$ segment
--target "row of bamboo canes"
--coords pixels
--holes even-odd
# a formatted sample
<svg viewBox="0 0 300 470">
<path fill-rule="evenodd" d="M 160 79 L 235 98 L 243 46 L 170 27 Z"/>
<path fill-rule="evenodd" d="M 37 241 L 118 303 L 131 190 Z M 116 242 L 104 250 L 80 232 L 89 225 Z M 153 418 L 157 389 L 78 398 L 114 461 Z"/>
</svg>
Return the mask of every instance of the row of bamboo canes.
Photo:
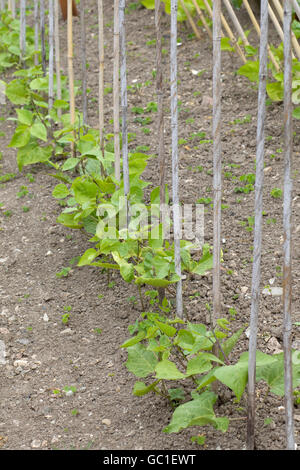
<svg viewBox="0 0 300 470">
<path fill-rule="evenodd" d="M 293 415 L 291 349 L 291 241 L 292 143 L 291 62 L 294 52 L 298 57 L 298 52 L 291 29 L 292 7 L 292 0 L 284 0 L 284 9 L 279 2 L 273 1 L 278 13 L 283 18 L 284 64 L 284 137 L 285 144 L 284 197 L 283 217 L 284 225 L 283 308 L 283 326 L 285 369 L 285 396 L 287 448 L 292 451 L 295 447 Z M 257 140 L 255 202 L 254 252 L 253 260 L 251 317 L 250 322 L 248 400 L 248 422 L 247 445 L 248 449 L 255 449 L 255 378 L 257 335 L 260 292 L 260 277 L 262 234 L 262 206 L 264 155 L 264 133 L 266 110 L 266 83 L 268 54 L 273 62 L 268 41 L 269 16 L 275 25 L 274 19 L 270 12 L 270 3 L 266 0 L 261 0 L 260 27 L 254 15 L 250 14 L 248 1 L 243 2 L 260 37 L 260 77 L 258 97 Z M 221 49 L 222 25 L 228 34 L 230 29 L 221 10 L 221 0 L 215 0 L 211 11 L 208 2 L 204 1 L 213 24 L 212 33 L 202 12 L 197 8 L 200 17 L 205 28 L 213 41 L 213 164 L 214 170 L 213 179 L 214 201 L 213 224 L 214 228 L 213 243 L 213 328 L 221 314 L 221 278 L 220 274 L 221 234 L 222 161 L 221 136 Z M 114 58 L 113 83 L 115 170 L 115 176 L 119 182 L 121 177 L 119 114 L 122 118 L 122 140 L 123 176 L 125 199 L 129 194 L 127 106 L 126 54 L 125 15 L 125 0 L 114 0 Z M 177 73 L 177 16 L 178 0 L 171 0 L 170 82 L 171 104 L 172 171 L 172 191 L 176 273 L 181 277 L 179 195 L 178 118 Z M 160 182 L 160 201 L 162 206 L 165 201 L 165 182 L 166 162 L 164 146 L 164 121 L 163 106 L 165 91 L 163 87 L 162 48 L 162 32 L 161 23 L 163 8 L 161 0 L 155 0 L 156 56 L 156 90 L 158 102 L 158 147 Z M 49 0 L 49 107 L 53 106 L 53 89 L 54 49 L 55 53 L 57 87 L 57 99 L 61 98 L 58 1 Z M 98 0 L 99 46 L 99 144 L 104 153 L 104 105 L 103 96 L 104 62 L 103 1 Z M 73 54 L 72 0 L 68 0 L 68 61 L 71 123 L 75 124 L 75 112 Z M 83 125 L 88 125 L 88 105 L 86 95 L 86 83 L 85 20 L 84 16 L 85 0 L 80 0 L 80 15 L 83 99 Z M 46 74 L 45 33 L 45 9 L 44 0 L 35 0 L 34 5 L 36 51 L 38 50 L 39 28 L 42 46 L 42 59 L 43 69 Z M 22 57 L 25 57 L 25 0 L 20 0 L 21 37 L 20 41 Z M 246 37 L 229 2 L 225 0 L 223 2 L 242 40 L 246 43 Z M 177 284 L 176 303 L 177 316 L 183 317 L 182 284 L 180 280 Z M 236 42 L 237 50 L 243 59 L 243 53 Z M 38 21 L 38 3 L 40 8 L 40 21 Z"/>
</svg>

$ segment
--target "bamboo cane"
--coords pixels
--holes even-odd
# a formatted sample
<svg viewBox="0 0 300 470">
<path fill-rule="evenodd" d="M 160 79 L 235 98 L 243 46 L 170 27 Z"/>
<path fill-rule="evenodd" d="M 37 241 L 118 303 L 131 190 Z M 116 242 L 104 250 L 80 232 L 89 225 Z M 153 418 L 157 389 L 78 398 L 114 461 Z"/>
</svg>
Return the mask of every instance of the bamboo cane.
<svg viewBox="0 0 300 470">
<path fill-rule="evenodd" d="M 55 16 L 54 24 L 54 28 L 55 32 L 54 36 L 55 40 L 55 61 L 56 77 L 57 95 L 57 99 L 60 100 L 62 96 L 61 91 L 61 80 L 60 59 L 60 49 L 59 28 L 59 13 L 58 4 L 57 0 L 55 0 L 54 5 L 54 18 Z M 58 108 L 58 114 L 59 120 L 61 117 L 61 108 Z"/>
<path fill-rule="evenodd" d="M 229 0 L 224 0 L 225 8 L 226 6 L 229 15 L 238 33 L 245 45 L 249 45 L 249 43 L 242 27 L 233 9 Z"/>
<path fill-rule="evenodd" d="M 284 181 L 283 214 L 284 235 L 283 256 L 284 258 L 283 269 L 283 337 L 285 380 L 285 405 L 287 450 L 295 450 L 294 424 L 293 382 L 291 346 L 292 322 L 291 312 L 292 296 L 292 232 L 291 228 L 292 224 L 292 162 L 293 144 L 292 113 L 292 81 L 291 30 L 292 10 L 290 0 L 284 0 L 284 18 L 283 22 L 284 30 L 284 149 L 285 153 L 284 164 Z"/>
<path fill-rule="evenodd" d="M 45 38 L 45 7 L 44 0 L 40 0 L 40 25 L 41 41 L 42 61 L 42 67 L 44 75 L 46 75 L 46 57 Z"/>
<path fill-rule="evenodd" d="M 49 67 L 48 78 L 49 82 L 48 87 L 48 102 L 49 112 L 52 109 L 54 101 L 54 0 L 49 0 Z"/>
<path fill-rule="evenodd" d="M 262 220 L 264 168 L 265 125 L 266 111 L 266 93 L 267 71 L 268 20 L 268 0 L 261 0 L 261 17 L 260 21 L 261 25 L 260 48 L 259 75 L 258 107 L 257 116 L 257 139 L 256 162 L 255 204 L 254 250 L 253 255 L 252 278 L 251 296 L 252 300 L 251 306 L 250 329 L 249 354 L 248 375 L 248 412 L 247 435 L 247 446 L 248 450 L 253 450 L 255 446 L 255 395 L 256 361 L 257 331 L 260 294 L 261 260 L 262 236 Z"/>
<path fill-rule="evenodd" d="M 202 36 L 197 27 L 189 11 L 184 2 L 185 1 L 179 0 L 180 4 L 182 7 L 192 28 L 195 34 L 198 39 L 201 39 Z"/>
<path fill-rule="evenodd" d="M 113 109 L 114 127 L 114 143 L 115 165 L 115 177 L 119 182 L 121 178 L 120 163 L 120 121 L 119 123 L 120 115 L 120 101 L 119 78 L 120 54 L 120 39 L 119 16 L 119 0 L 114 0 L 114 58 L 113 81 L 113 103 L 114 111 Z"/>
<path fill-rule="evenodd" d="M 39 25 L 38 18 L 39 8 L 39 4 L 38 0 L 34 0 L 34 39 L 35 49 L 34 62 L 35 66 L 37 66 L 39 62 L 39 56 L 38 52 L 39 48 Z"/>
<path fill-rule="evenodd" d="M 279 36 L 282 42 L 284 42 L 284 34 L 280 24 L 273 10 L 269 4 L 268 10 L 269 8 L 269 14 L 272 21 Z M 292 52 L 292 58 L 295 58 L 294 54 Z"/>
<path fill-rule="evenodd" d="M 158 151 L 159 169 L 160 204 L 160 211 L 159 222 L 163 228 L 165 221 L 165 216 L 164 212 L 165 204 L 165 160 L 164 137 L 164 121 L 163 104 L 164 100 L 163 79 L 162 56 L 162 35 L 161 24 L 163 9 L 163 5 L 161 0 L 155 0 L 155 17 L 156 39 L 156 89 L 158 109 L 157 116 Z M 158 289 L 159 301 L 160 305 L 161 305 L 165 296 L 165 289 L 161 287 Z"/>
<path fill-rule="evenodd" d="M 182 290 L 181 269 L 180 240 L 180 217 L 179 194 L 179 167 L 178 144 L 178 105 L 177 82 L 177 14 L 178 4 L 177 0 L 171 0 L 171 54 L 170 59 L 171 69 L 170 73 L 171 87 L 171 120 L 172 142 L 172 187 L 173 209 L 174 237 L 175 270 L 180 279 L 176 285 L 176 312 L 179 318 L 183 316 Z"/>
<path fill-rule="evenodd" d="M 11 13 L 13 18 L 17 17 L 16 16 L 16 11 L 15 0 L 11 0 Z"/>
<path fill-rule="evenodd" d="M 120 45 L 121 57 L 120 70 L 121 92 L 121 100 L 122 122 L 122 145 L 123 167 L 124 195 L 125 199 L 126 221 L 126 226 L 128 229 L 129 219 L 129 193 L 130 189 L 129 176 L 128 149 L 128 140 L 127 117 L 127 88 L 126 65 L 126 46 L 125 23 L 125 0 L 120 0 L 119 8 L 120 10 L 120 15 L 119 19 L 120 25 Z"/>
<path fill-rule="evenodd" d="M 300 61 L 300 46 L 296 37 L 292 30 L 291 32 L 292 44 L 297 57 Z M 279 1 L 277 0 L 273 0 L 273 3 L 276 9 L 281 20 L 283 21 L 283 16 L 284 16 L 282 7 Z"/>
<path fill-rule="evenodd" d="M 197 0 L 192 0 L 195 8 L 201 21 L 209 36 L 212 41 L 212 33 L 210 28 L 206 20 L 204 15 L 203 14 L 201 9 L 196 1 Z"/>
<path fill-rule="evenodd" d="M 70 107 L 70 121 L 72 127 L 75 123 L 75 107 L 74 86 L 74 82 L 73 59 L 73 33 L 72 4 L 72 0 L 68 0 L 67 21 L 68 50 L 68 71 L 69 85 Z M 75 153 L 75 146 L 72 140 L 71 146 L 73 157 Z M 74 132 L 74 138 L 75 136 L 75 130 Z"/>
<path fill-rule="evenodd" d="M 248 0 L 243 0 L 243 3 L 253 24 L 255 29 L 256 29 L 258 35 L 260 38 L 261 32 L 261 31 L 258 23 L 249 4 Z M 268 47 L 268 53 L 271 60 L 273 64 L 277 71 L 281 70 L 271 50 L 269 44 Z"/>
<path fill-rule="evenodd" d="M 215 328 L 217 319 L 221 317 L 221 297 L 220 280 L 221 248 L 221 207 L 222 185 L 221 177 L 222 173 L 221 138 L 221 0 L 217 0 L 213 2 L 213 127 L 212 131 L 213 145 L 213 189 L 214 193 L 213 212 L 213 225 L 214 229 L 213 236 L 213 326 Z"/>
<path fill-rule="evenodd" d="M 247 60 L 234 35 L 230 27 L 223 14 L 221 14 L 221 20 L 222 24 L 226 31 L 230 39 L 234 45 L 238 54 L 245 64 Z M 213 18 L 213 13 L 209 4 L 207 0 L 203 0 L 204 4 L 204 5 L 210 16 L 212 20 Z M 221 33 L 223 36 L 223 33 L 221 29 Z"/>
<path fill-rule="evenodd" d="M 61 8 L 63 19 L 65 20 L 67 19 L 68 5 L 68 0 L 59 0 Z M 75 0 L 72 0 L 72 15 L 78 17 L 78 12 L 76 6 Z"/>
<path fill-rule="evenodd" d="M 86 60 L 86 40 L 85 17 L 85 0 L 80 0 L 80 21 L 81 43 L 81 57 L 82 79 L 82 99 L 83 121 L 83 128 L 87 125 L 88 114 L 87 97 L 87 83 Z"/>
<path fill-rule="evenodd" d="M 98 16 L 99 38 L 98 44 L 99 50 L 99 95 L 98 100 L 99 122 L 99 133 L 100 147 L 102 151 L 102 155 L 104 160 L 104 36 L 103 13 L 103 0 L 98 0 Z"/>
<path fill-rule="evenodd" d="M 20 0 L 20 46 L 21 62 L 23 62 L 25 58 L 26 50 L 26 0 Z"/>
<path fill-rule="evenodd" d="M 297 16 L 300 22 L 300 7 L 297 1 L 298 0 L 293 0 L 293 6 Z"/>
</svg>

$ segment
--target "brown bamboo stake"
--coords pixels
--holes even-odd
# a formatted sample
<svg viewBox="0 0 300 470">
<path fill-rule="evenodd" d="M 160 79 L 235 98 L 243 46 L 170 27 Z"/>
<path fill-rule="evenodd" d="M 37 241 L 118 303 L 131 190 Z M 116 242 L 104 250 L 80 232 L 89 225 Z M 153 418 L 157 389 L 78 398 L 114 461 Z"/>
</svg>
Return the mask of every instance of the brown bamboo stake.
<svg viewBox="0 0 300 470">
<path fill-rule="evenodd" d="M 179 0 L 180 3 L 184 11 L 191 26 L 195 34 L 198 39 L 201 39 L 202 36 L 199 31 L 191 15 L 184 2 L 185 1 Z"/>
<path fill-rule="evenodd" d="M 115 166 L 115 178 L 119 181 L 121 180 L 120 159 L 120 95 L 119 71 L 120 65 L 120 36 L 119 13 L 119 0 L 114 0 L 114 58 L 113 81 L 113 101 L 114 131 L 114 144 Z"/>
<path fill-rule="evenodd" d="M 99 96 L 98 100 L 99 100 L 98 104 L 99 114 L 99 135 L 100 147 L 102 152 L 102 156 L 104 160 L 104 31 L 103 8 L 103 0 L 98 0 L 98 16 L 99 38 L 99 44 L 98 42 L 99 48 Z"/>
<path fill-rule="evenodd" d="M 210 38 L 212 40 L 213 38 L 211 30 L 206 20 L 204 15 L 203 15 L 202 11 L 199 6 L 196 0 L 192 0 L 192 1 L 200 19 Z"/>
<path fill-rule="evenodd" d="M 73 27 L 72 4 L 72 0 L 68 0 L 67 19 L 68 46 L 68 72 L 69 84 L 70 106 L 70 120 L 71 126 L 75 126 L 75 107 L 74 86 L 74 82 L 73 59 Z M 75 146 L 74 142 L 71 142 L 71 146 L 73 157 L 75 153 Z M 75 129 L 73 134 L 75 138 Z"/>
<path fill-rule="evenodd" d="M 259 37 L 259 39 L 261 35 L 261 31 L 259 25 L 251 8 L 249 4 L 248 0 L 243 0 L 243 3 L 253 24 L 256 30 Z M 268 47 L 268 53 L 271 60 L 273 64 L 277 71 L 281 70 L 271 50 L 269 44 Z"/>
<path fill-rule="evenodd" d="M 228 36 L 236 48 L 236 51 L 243 61 L 246 64 L 247 60 L 234 35 L 232 31 L 223 14 L 221 14 L 221 21 L 228 35 Z M 213 18 L 213 13 L 209 4 L 207 0 L 203 0 L 205 6 L 211 18 L 212 20 Z M 221 29 L 221 35 L 224 36 L 224 34 Z"/>
<path fill-rule="evenodd" d="M 291 38 L 292 42 L 296 55 L 300 61 L 300 46 L 295 35 L 292 30 L 291 34 Z M 277 0 L 273 0 L 273 3 L 282 21 L 283 21 L 283 16 L 284 16 L 282 7 L 279 1 Z"/>
<path fill-rule="evenodd" d="M 87 127 L 88 111 L 87 88 L 87 80 L 86 57 L 86 39 L 85 16 L 85 0 L 80 0 L 80 19 L 81 53 L 81 58 L 82 80 L 82 102 L 83 124 L 83 128 Z"/>
<path fill-rule="evenodd" d="M 54 33 L 55 41 L 55 60 L 56 76 L 57 98 L 60 101 L 62 96 L 61 91 L 61 86 L 60 53 L 60 49 L 59 28 L 59 13 L 58 2 L 59 1 L 55 0 L 54 5 L 54 27 L 55 35 Z M 61 118 L 61 108 L 58 108 L 58 111 L 57 111 L 59 119 Z"/>
<path fill-rule="evenodd" d="M 233 9 L 229 0 L 223 0 L 226 8 L 227 8 L 228 13 L 237 31 L 245 45 L 249 45 L 249 43 L 242 27 Z"/>
</svg>

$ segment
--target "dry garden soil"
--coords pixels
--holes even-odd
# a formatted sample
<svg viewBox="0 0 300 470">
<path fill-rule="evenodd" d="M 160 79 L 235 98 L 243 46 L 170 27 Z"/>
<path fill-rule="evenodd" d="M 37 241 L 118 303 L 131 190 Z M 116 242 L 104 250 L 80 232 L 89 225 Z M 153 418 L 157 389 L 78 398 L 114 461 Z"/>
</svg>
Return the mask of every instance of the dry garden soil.
<svg viewBox="0 0 300 470">
<path fill-rule="evenodd" d="M 51 194 L 56 182 L 51 176 L 52 169 L 40 164 L 25 168 L 18 174 L 15 149 L 7 148 L 14 130 L 14 109 L 8 104 L 1 106 L 1 174 L 16 172 L 18 177 L 0 186 L 0 241 L 0 338 L 3 351 L 0 367 L 1 398 L 0 405 L 0 448 L 5 449 L 64 449 L 181 450 L 245 449 L 247 396 L 237 404 L 229 389 L 223 391 L 215 409 L 216 415 L 230 417 L 229 430 L 224 434 L 209 427 L 188 429 L 174 435 L 161 432 L 172 416 L 172 410 L 167 402 L 155 395 L 133 396 L 132 391 L 136 379 L 125 367 L 127 352 L 119 347 L 129 337 L 128 328 L 140 317 L 141 309 L 135 285 L 125 283 L 115 272 L 108 283 L 106 274 L 93 267 L 76 268 L 76 258 L 91 246 L 85 233 L 68 229 L 55 221 L 61 210 Z M 231 323 L 232 332 L 249 325 L 253 234 L 251 230 L 255 192 L 236 193 L 240 176 L 255 172 L 257 91 L 247 79 L 234 73 L 242 65 L 237 57 L 226 52 L 223 56 L 222 75 L 222 139 L 223 181 L 222 240 L 224 259 L 222 266 L 222 313 Z M 178 34 L 181 40 L 178 50 L 180 150 L 180 201 L 193 204 L 202 197 L 205 204 L 205 242 L 212 245 L 212 156 L 211 133 L 212 111 L 212 42 L 204 35 L 200 43 L 191 36 L 189 28 L 181 24 Z M 282 197 L 271 197 L 272 188 L 283 188 L 283 103 L 272 103 L 267 108 L 262 273 L 261 290 L 266 286 L 281 287 L 282 271 Z M 128 110 L 155 102 L 155 43 L 154 13 L 141 8 L 129 9 L 127 17 Z M 271 394 L 266 395 L 266 386 L 258 383 L 257 401 L 256 445 L 258 449 L 283 449 L 285 445 L 285 427 L 283 399 Z M 300 242 L 300 183 L 298 163 L 300 155 L 300 122 L 294 122 L 293 260 L 293 322 L 300 322 Z M 258 346 L 261 351 L 272 353 L 282 350 L 282 304 L 280 296 L 262 294 Z M 189 320 L 209 324 L 210 318 L 207 305 L 212 303 L 212 276 L 210 272 L 202 277 L 195 277 L 184 283 L 184 300 L 186 316 Z M 87 34 L 89 105 L 89 125 L 97 127 L 98 54 L 97 49 L 97 11 L 95 5 L 87 11 Z M 106 132 L 111 132 L 112 107 L 113 33 L 113 1 L 105 3 L 105 82 L 107 90 L 105 101 Z M 134 119 L 139 116 L 130 110 L 128 126 L 131 133 L 130 151 L 139 148 L 152 154 L 157 153 L 155 112 L 143 115 L 152 119 L 145 127 Z M 76 78 L 80 79 L 80 51 L 79 19 L 74 19 L 75 66 Z M 155 187 L 158 183 L 158 161 L 151 158 L 144 177 Z M 170 118 L 166 113 L 165 132 L 169 184 L 170 180 Z M 64 52 L 63 69 L 67 75 L 66 24 L 61 21 L 61 45 Z M 231 358 L 234 362 L 248 347 L 248 337 L 244 334 Z M 295 406 L 295 438 L 300 447 L 300 409 Z M 169 16 L 163 18 L 165 50 L 169 49 Z M 191 435 L 206 434 L 206 443 L 201 448 L 191 441 Z M 293 328 L 293 347 L 300 349 L 299 326 Z M 164 53 L 165 86 L 169 81 L 169 57 Z M 63 313 L 69 313 L 68 324 L 62 322 Z M 164 106 L 169 113 L 170 104 L 168 97 Z M 247 17 L 242 14 L 243 25 L 247 26 Z M 255 35 L 251 32 L 250 39 L 255 42 Z"/>
</svg>

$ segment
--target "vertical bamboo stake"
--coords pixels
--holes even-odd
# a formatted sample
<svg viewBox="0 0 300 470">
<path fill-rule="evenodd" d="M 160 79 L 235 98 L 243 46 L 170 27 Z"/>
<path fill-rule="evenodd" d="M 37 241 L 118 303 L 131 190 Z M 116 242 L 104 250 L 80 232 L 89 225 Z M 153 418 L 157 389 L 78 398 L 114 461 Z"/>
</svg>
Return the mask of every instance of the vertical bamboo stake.
<svg viewBox="0 0 300 470">
<path fill-rule="evenodd" d="M 272 8 L 269 3 L 269 14 L 272 21 L 279 36 L 282 42 L 284 42 L 284 34 L 280 24 Z M 294 58 L 294 56 L 292 53 L 292 57 Z"/>
<path fill-rule="evenodd" d="M 283 271 L 283 313 L 284 317 L 283 338 L 284 353 L 285 375 L 285 402 L 286 428 L 287 450 L 295 450 L 293 411 L 293 390 L 292 369 L 291 346 L 292 321 L 291 316 L 292 286 L 291 247 L 292 249 L 291 231 L 292 213 L 291 215 L 292 201 L 292 179 L 291 175 L 292 167 L 292 149 L 293 145 L 292 130 L 292 67 L 291 44 L 291 28 L 292 10 L 290 0 L 285 0 L 284 3 L 284 142 L 285 153 L 284 176 L 283 219 L 284 231 L 284 237 L 283 254 L 284 258 Z"/>
<path fill-rule="evenodd" d="M 160 168 L 159 175 L 160 197 L 160 216 L 159 223 L 163 225 L 165 221 L 164 213 L 165 195 L 165 163 L 164 140 L 164 124 L 163 101 L 164 97 L 163 82 L 162 59 L 162 37 L 161 24 L 163 8 L 163 3 L 159 0 L 155 0 L 155 16 L 156 38 L 156 89 L 158 110 L 157 117 L 158 150 L 159 168 Z M 165 288 L 159 288 L 158 291 L 160 304 L 162 304 L 165 294 Z"/>
<path fill-rule="evenodd" d="M 46 75 L 46 58 L 45 39 L 45 7 L 44 0 L 40 0 L 40 25 L 41 41 L 42 61 L 42 67 L 44 75 Z"/>
<path fill-rule="evenodd" d="M 256 353 L 258 320 L 260 293 L 261 263 L 262 227 L 263 186 L 264 176 L 264 156 L 265 134 L 266 102 L 267 61 L 268 53 L 268 0 L 261 0 L 261 22 L 259 83 L 258 100 L 257 135 L 256 168 L 255 197 L 255 216 L 254 239 L 253 261 L 252 272 L 252 289 L 251 293 L 252 301 L 251 306 L 250 329 L 249 352 L 248 375 L 248 412 L 247 435 L 247 446 L 248 450 L 253 450 L 255 446 L 255 390 L 256 368 Z"/>
<path fill-rule="evenodd" d="M 49 0 L 49 70 L 48 77 L 49 81 L 48 94 L 48 103 L 49 111 L 52 109 L 54 101 L 54 0 Z"/>
<path fill-rule="evenodd" d="M 126 65 L 126 47 L 125 24 L 125 0 L 120 0 L 119 9 L 120 7 L 120 15 L 119 19 L 120 25 L 120 44 L 121 60 L 120 69 L 121 91 L 121 100 L 122 122 L 122 145 L 123 167 L 124 192 L 126 208 L 126 215 L 127 227 L 128 229 L 129 217 L 129 211 L 128 200 L 130 188 L 129 183 L 128 149 L 128 140 L 127 117 L 127 88 Z"/>
<path fill-rule="evenodd" d="M 119 182 L 121 178 L 120 165 L 120 121 L 119 123 L 120 115 L 120 96 L 119 79 L 120 57 L 120 39 L 119 16 L 119 0 L 114 0 L 114 58 L 113 81 L 113 104 L 114 112 L 113 110 L 114 128 L 114 143 L 115 165 L 115 177 Z"/>
<path fill-rule="evenodd" d="M 100 147 L 102 151 L 103 159 L 104 157 L 104 36 L 103 13 L 103 0 L 98 0 L 98 16 L 99 38 L 99 44 L 98 42 L 99 50 L 99 96 L 98 100 L 99 100 L 98 104 L 99 108 L 99 129 Z"/>
<path fill-rule="evenodd" d="M 220 318 L 221 308 L 220 277 L 221 249 L 221 197 L 222 187 L 221 176 L 222 172 L 221 145 L 221 1 L 217 0 L 213 2 L 213 128 L 212 132 L 213 142 L 213 188 L 214 192 L 213 213 L 213 225 L 214 229 L 213 238 L 213 325 L 213 329 L 216 325 L 216 320 Z"/>
<path fill-rule="evenodd" d="M 83 121 L 83 127 L 87 126 L 88 113 L 87 98 L 87 83 L 86 60 L 86 39 L 85 16 L 85 0 L 80 0 L 80 21 L 81 43 L 81 56 L 82 78 L 82 99 Z"/>
<path fill-rule="evenodd" d="M 21 62 L 24 62 L 26 51 L 26 0 L 20 0 L 20 46 Z"/>
<path fill-rule="evenodd" d="M 73 127 L 75 123 L 75 106 L 74 87 L 74 83 L 73 60 L 73 29 L 72 4 L 72 0 L 68 0 L 67 21 L 68 45 L 68 72 L 69 84 L 70 106 L 70 122 Z M 75 146 L 73 141 L 71 147 L 73 156 L 75 153 Z M 74 134 L 75 136 L 75 131 Z"/>
<path fill-rule="evenodd" d="M 172 142 L 172 185 L 173 207 L 174 239 L 175 270 L 180 279 L 177 283 L 176 298 L 176 312 L 179 318 L 183 316 L 182 290 L 181 269 L 180 240 L 180 217 L 179 194 L 179 169 L 178 146 L 178 105 L 177 82 L 177 20 L 178 0 L 171 0 L 171 54 L 170 59 L 171 71 L 170 75 L 171 83 L 171 120 Z"/>
<path fill-rule="evenodd" d="M 59 28 L 59 13 L 58 2 L 59 1 L 55 0 L 54 5 L 54 14 L 55 18 L 54 25 L 55 35 L 54 33 L 55 41 L 55 61 L 56 77 L 57 95 L 57 99 L 60 100 L 62 96 L 61 91 L 61 81 L 60 60 L 60 49 Z M 61 108 L 58 108 L 58 117 L 61 118 Z"/>
<path fill-rule="evenodd" d="M 38 52 L 39 48 L 39 29 L 38 14 L 39 4 L 38 0 L 34 0 L 34 39 L 35 49 L 34 62 L 35 66 L 37 66 L 39 62 L 39 56 Z"/>
</svg>

